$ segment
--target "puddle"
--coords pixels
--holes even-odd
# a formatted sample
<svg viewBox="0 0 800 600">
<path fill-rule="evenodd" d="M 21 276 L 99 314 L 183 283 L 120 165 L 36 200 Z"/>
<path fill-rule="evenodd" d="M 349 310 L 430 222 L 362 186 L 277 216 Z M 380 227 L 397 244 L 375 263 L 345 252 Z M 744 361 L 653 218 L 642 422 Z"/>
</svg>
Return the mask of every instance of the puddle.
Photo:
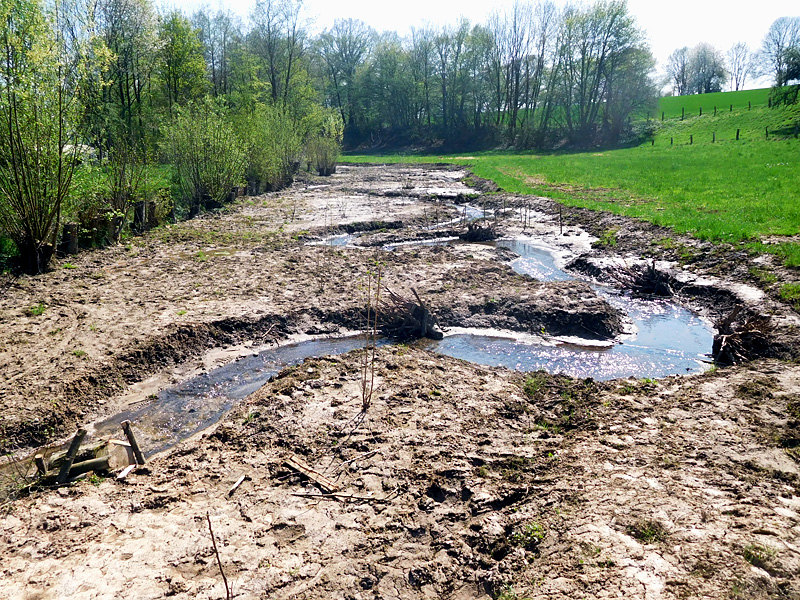
<svg viewBox="0 0 800 600">
<path fill-rule="evenodd" d="M 137 440 L 147 456 L 160 452 L 177 443 L 214 424 L 238 402 L 264 385 L 270 378 L 286 367 L 298 364 L 310 357 L 341 354 L 364 346 L 364 336 L 352 336 L 310 340 L 279 346 L 245 357 L 196 377 L 177 386 L 163 390 L 150 403 L 127 410 L 95 424 L 91 437 L 120 436 L 120 422 L 128 419 L 135 424 Z"/>
</svg>

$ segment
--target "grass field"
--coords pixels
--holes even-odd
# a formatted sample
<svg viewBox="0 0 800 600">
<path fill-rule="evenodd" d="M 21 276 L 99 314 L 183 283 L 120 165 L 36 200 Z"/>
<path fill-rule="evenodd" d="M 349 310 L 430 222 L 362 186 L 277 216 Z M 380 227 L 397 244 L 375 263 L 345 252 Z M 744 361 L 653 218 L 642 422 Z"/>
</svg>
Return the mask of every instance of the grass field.
<svg viewBox="0 0 800 600">
<path fill-rule="evenodd" d="M 488 152 L 469 155 L 383 156 L 346 156 L 347 161 L 446 162 L 468 165 L 477 176 L 495 181 L 503 189 L 512 193 L 546 195 L 570 205 L 602 210 L 647 220 L 702 239 L 735 243 L 745 242 L 755 251 L 766 251 L 780 256 L 787 266 L 800 267 L 800 245 L 793 239 L 777 244 L 762 244 L 763 238 L 770 236 L 797 236 L 800 232 L 800 140 L 793 137 L 794 123 L 800 122 L 800 106 L 770 109 L 763 103 L 750 110 L 711 114 L 684 119 L 671 119 L 659 124 L 654 138 L 638 147 L 596 152 L 538 154 L 528 153 Z M 755 96 L 755 92 L 735 92 L 718 95 L 718 100 L 737 97 Z M 735 141 L 735 129 L 740 129 L 740 141 Z M 764 127 L 769 127 L 773 133 L 767 138 Z"/>
</svg>

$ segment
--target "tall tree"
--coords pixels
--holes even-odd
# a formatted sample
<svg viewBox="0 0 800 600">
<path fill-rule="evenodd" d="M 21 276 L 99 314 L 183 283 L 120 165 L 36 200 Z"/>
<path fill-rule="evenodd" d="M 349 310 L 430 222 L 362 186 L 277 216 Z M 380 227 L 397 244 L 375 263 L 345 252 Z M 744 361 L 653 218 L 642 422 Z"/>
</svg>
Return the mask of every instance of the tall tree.
<svg viewBox="0 0 800 600">
<path fill-rule="evenodd" d="M 332 103 L 339 109 L 344 125 L 344 138 L 346 142 L 356 139 L 359 135 L 356 116 L 358 99 L 358 91 L 356 83 L 356 76 L 360 67 L 365 63 L 372 50 L 376 36 L 375 31 L 362 21 L 352 19 L 336 20 L 332 28 L 323 32 L 318 41 L 318 52 L 324 64 L 331 91 Z"/>
<path fill-rule="evenodd" d="M 773 78 L 775 85 L 779 87 L 787 84 L 787 53 L 790 49 L 800 47 L 800 17 L 782 17 L 775 20 L 770 27 L 762 42 L 759 58 L 762 74 L 770 74 Z"/>
<path fill-rule="evenodd" d="M 564 18 L 561 49 L 563 68 L 561 101 L 564 112 L 568 136 L 573 143 L 595 143 L 600 114 L 610 82 L 614 80 L 617 70 L 621 68 L 632 50 L 643 45 L 643 36 L 628 13 L 625 1 L 614 1 L 607 2 L 601 1 L 588 8 L 567 8 Z"/>
<path fill-rule="evenodd" d="M 251 18 L 253 26 L 250 36 L 253 52 L 261 59 L 266 78 L 269 83 L 272 102 L 287 105 L 290 97 L 291 83 L 299 68 L 299 62 L 304 51 L 306 34 L 301 15 L 302 4 L 300 0 L 257 0 Z"/>
<path fill-rule="evenodd" d="M 97 32 L 113 55 L 108 74 L 108 85 L 102 86 L 95 82 L 94 92 L 102 94 L 102 100 L 93 104 L 92 118 L 93 140 L 101 149 L 112 147 L 116 139 L 128 138 L 137 143 L 141 143 L 148 137 L 149 113 L 152 103 L 148 92 L 159 48 L 156 16 L 149 0 L 100 0 L 97 4 Z"/>
<path fill-rule="evenodd" d="M 754 66 L 752 53 L 746 43 L 738 42 L 731 47 L 727 53 L 727 58 L 728 70 L 730 74 L 730 80 L 732 91 L 736 91 L 743 89 L 748 77 L 752 74 Z"/>
<path fill-rule="evenodd" d="M 667 73 L 671 81 L 674 95 L 681 96 L 689 93 L 689 48 L 685 46 L 674 51 L 667 59 Z"/>
<path fill-rule="evenodd" d="M 178 12 L 172 12 L 165 17 L 159 27 L 160 50 L 157 65 L 168 110 L 171 114 L 175 104 L 182 105 L 191 100 L 202 97 L 207 89 L 206 82 L 206 65 L 203 55 L 203 48 L 196 30 L 185 16 Z"/>
<path fill-rule="evenodd" d="M 689 51 L 688 71 L 689 75 L 689 91 L 697 94 L 717 92 L 721 91 L 727 78 L 727 74 L 724 64 L 724 60 L 720 52 L 707 43 L 700 43 Z"/>
</svg>

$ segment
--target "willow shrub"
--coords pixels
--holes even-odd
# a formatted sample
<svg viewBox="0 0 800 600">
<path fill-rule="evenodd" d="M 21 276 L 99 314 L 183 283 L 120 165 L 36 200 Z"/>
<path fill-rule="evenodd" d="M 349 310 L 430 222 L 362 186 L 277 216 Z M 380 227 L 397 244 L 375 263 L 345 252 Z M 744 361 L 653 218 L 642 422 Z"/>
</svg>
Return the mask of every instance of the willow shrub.
<svg viewBox="0 0 800 600">
<path fill-rule="evenodd" d="M 292 183 L 292 179 L 297 167 L 302 147 L 300 134 L 295 120 L 279 106 L 258 105 L 253 112 L 241 115 L 237 121 L 237 128 L 247 150 L 246 178 L 251 186 L 257 189 L 278 190 Z"/>
<path fill-rule="evenodd" d="M 327 176 L 335 173 L 336 167 L 341 151 L 342 140 L 344 127 L 340 115 L 335 110 L 327 109 L 319 109 L 310 116 L 306 146 L 307 161 L 316 169 L 319 175 Z"/>
<path fill-rule="evenodd" d="M 229 120 L 227 112 L 222 106 L 210 99 L 205 99 L 176 110 L 176 115 L 163 131 L 163 149 L 167 159 L 174 167 L 181 196 L 177 206 L 178 212 L 192 216 L 204 209 L 219 207 L 229 198 L 233 188 L 241 183 L 244 177 L 247 160 L 245 148 Z"/>
<path fill-rule="evenodd" d="M 61 224 L 63 205 L 69 194 L 82 140 L 79 131 L 82 110 L 80 93 L 97 57 L 88 48 L 86 38 L 80 35 L 77 25 L 64 20 L 66 5 L 58 4 L 62 10 L 49 12 L 43 3 L 33 0 L 1 0 L 0 5 L 0 234 L 15 241 L 22 269 L 31 274 L 45 271 L 54 251 Z"/>
</svg>

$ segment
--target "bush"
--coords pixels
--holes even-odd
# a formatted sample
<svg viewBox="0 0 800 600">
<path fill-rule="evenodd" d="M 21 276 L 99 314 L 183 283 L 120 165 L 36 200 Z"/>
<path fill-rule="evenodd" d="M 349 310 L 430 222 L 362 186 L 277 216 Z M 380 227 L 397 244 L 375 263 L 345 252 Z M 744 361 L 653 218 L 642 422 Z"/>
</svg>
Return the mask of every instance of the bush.
<svg viewBox="0 0 800 600">
<path fill-rule="evenodd" d="M 176 109 L 177 115 L 163 131 L 164 137 L 163 148 L 168 159 L 174 166 L 182 202 L 176 207 L 192 216 L 201 210 L 219 207 L 229 198 L 233 187 L 239 184 L 243 179 L 247 162 L 244 147 L 227 118 L 227 113 L 221 105 L 208 98 L 202 101 L 189 103 L 184 109 Z"/>
<path fill-rule="evenodd" d="M 319 175 L 328 176 L 335 173 L 336 167 L 341 150 L 342 139 L 344 127 L 339 113 L 332 109 L 320 109 L 308 117 L 310 125 L 306 143 L 306 154 L 308 162 L 316 169 Z"/>
<path fill-rule="evenodd" d="M 276 106 L 258 105 L 254 114 L 249 112 L 239 120 L 237 129 L 247 149 L 246 178 L 253 187 L 276 190 L 291 184 L 301 150 L 301 139 L 296 122 L 285 110 Z"/>
</svg>

